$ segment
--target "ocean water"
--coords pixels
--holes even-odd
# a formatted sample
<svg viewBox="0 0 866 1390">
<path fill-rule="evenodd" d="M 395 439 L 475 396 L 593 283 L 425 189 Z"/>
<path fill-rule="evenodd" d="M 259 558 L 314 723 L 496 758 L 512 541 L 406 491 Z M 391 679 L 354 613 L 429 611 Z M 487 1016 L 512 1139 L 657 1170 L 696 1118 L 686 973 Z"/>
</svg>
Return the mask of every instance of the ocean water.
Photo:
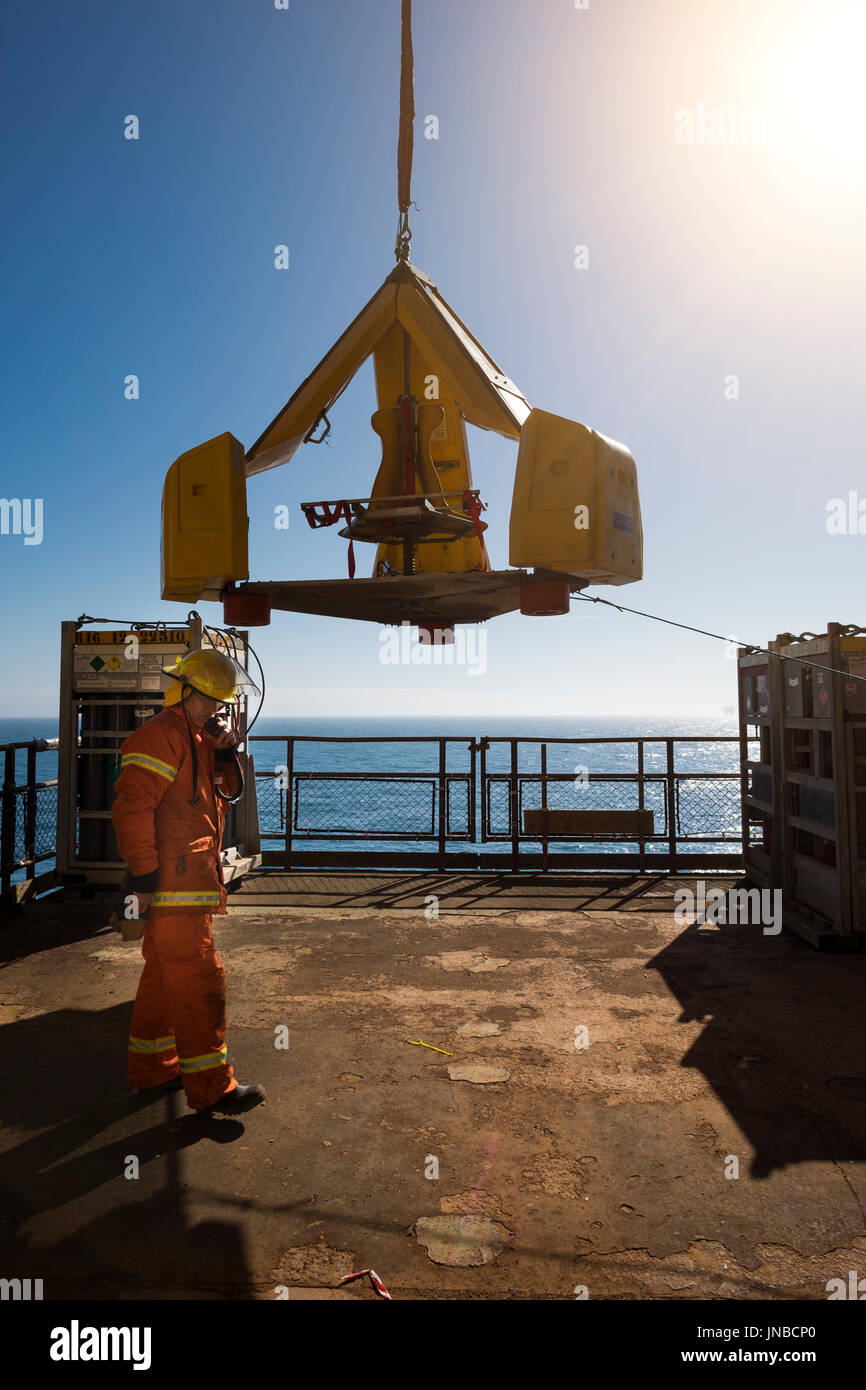
<svg viewBox="0 0 866 1390">
<path fill-rule="evenodd" d="M 252 731 L 254 738 L 278 739 L 286 736 L 331 738 L 462 737 L 521 738 L 537 740 L 548 738 L 620 738 L 627 740 L 642 736 L 655 738 L 678 737 L 709 738 L 715 736 L 736 737 L 736 721 L 712 719 L 696 720 L 624 717 L 575 715 L 556 717 L 508 716 L 453 718 L 298 718 L 290 716 L 260 717 Z M 22 718 L 0 718 L 0 746 L 13 742 L 58 737 L 57 718 Z"/>
<path fill-rule="evenodd" d="M 490 833 L 505 840 L 509 836 L 508 774 L 511 768 L 511 739 L 520 739 L 518 772 L 528 775 L 522 786 L 521 811 L 541 806 L 541 743 L 546 739 L 579 741 L 547 744 L 547 803 L 551 807 L 637 808 L 637 781 L 605 781 L 605 775 L 635 774 L 638 769 L 637 748 L 632 739 L 645 738 L 644 772 L 660 777 L 648 781 L 644 805 L 654 812 L 657 833 L 667 833 L 664 776 L 667 767 L 667 737 L 694 740 L 675 745 L 675 770 L 679 775 L 676 814 L 680 834 L 695 838 L 682 849 L 708 852 L 732 852 L 739 837 L 739 783 L 736 778 L 708 781 L 709 774 L 735 774 L 740 769 L 736 724 L 728 720 L 624 719 L 616 716 L 304 719 L 261 716 L 252 731 L 261 830 L 278 836 L 262 848 L 279 848 L 285 829 L 286 736 L 294 736 L 293 770 L 300 775 L 293 835 L 297 848 L 399 848 L 392 837 L 402 833 L 424 848 L 434 848 L 436 834 L 436 774 L 439 767 L 439 738 L 447 738 L 449 848 L 468 848 L 477 843 L 478 828 L 483 817 Z M 490 775 L 485 806 L 477 808 L 476 840 L 469 840 L 469 740 L 489 739 L 485 771 Z M 57 720 L 25 718 L 0 720 L 0 744 L 57 737 Z M 52 749 L 37 754 L 37 779 L 50 782 L 57 774 L 57 754 Z M 603 852 L 637 848 L 636 844 L 559 842 L 557 848 Z M 26 780 L 26 751 L 16 753 L 16 783 Z M 326 831 L 341 831 L 352 839 L 324 839 Z M 504 848 L 501 840 L 488 843 L 488 848 Z M 715 744 L 706 740 L 723 737 L 732 741 Z M 50 817 L 42 817 L 44 839 Z M 581 743 L 580 740 L 611 740 L 603 743 Z"/>
</svg>

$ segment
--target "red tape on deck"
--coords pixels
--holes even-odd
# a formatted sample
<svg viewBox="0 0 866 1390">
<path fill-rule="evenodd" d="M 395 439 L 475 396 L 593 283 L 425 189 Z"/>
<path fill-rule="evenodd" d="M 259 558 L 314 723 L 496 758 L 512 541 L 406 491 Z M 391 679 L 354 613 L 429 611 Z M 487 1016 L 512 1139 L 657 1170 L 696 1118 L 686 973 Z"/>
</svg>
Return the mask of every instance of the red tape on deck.
<svg viewBox="0 0 866 1390">
<path fill-rule="evenodd" d="M 381 1297 L 393 1301 L 392 1297 L 375 1271 L 371 1269 L 367 1269 L 346 1276 L 339 1281 L 338 1287 L 368 1275 L 376 1293 Z"/>
</svg>

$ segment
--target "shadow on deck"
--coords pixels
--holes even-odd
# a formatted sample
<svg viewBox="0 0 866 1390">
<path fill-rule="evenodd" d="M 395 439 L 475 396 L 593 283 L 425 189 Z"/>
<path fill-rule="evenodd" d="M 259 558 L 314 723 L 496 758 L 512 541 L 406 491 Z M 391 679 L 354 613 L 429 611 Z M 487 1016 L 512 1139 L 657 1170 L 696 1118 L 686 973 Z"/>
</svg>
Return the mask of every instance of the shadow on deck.
<svg viewBox="0 0 866 1390">
<path fill-rule="evenodd" d="M 242 1120 L 196 1118 L 180 1096 L 130 1096 L 124 1078 L 126 1032 L 140 964 L 138 951 L 105 929 L 106 905 L 43 900 L 4 920 L 0 941 L 0 1262 L 5 1277 L 43 1278 L 46 1297 L 271 1299 L 283 1285 L 292 1297 L 374 1298 L 367 1287 L 334 1288 L 342 1273 L 373 1266 L 397 1299 L 571 1298 L 584 1285 L 593 1299 L 826 1299 L 826 1281 L 866 1267 L 866 1028 L 862 1008 L 864 958 L 819 954 L 788 933 L 771 937 L 752 927 L 682 927 L 671 914 L 675 881 L 593 875 L 545 884 L 504 876 L 341 874 L 248 880 L 215 927 L 229 977 L 229 1054 L 241 1081 L 263 1081 L 269 1100 Z"/>
</svg>

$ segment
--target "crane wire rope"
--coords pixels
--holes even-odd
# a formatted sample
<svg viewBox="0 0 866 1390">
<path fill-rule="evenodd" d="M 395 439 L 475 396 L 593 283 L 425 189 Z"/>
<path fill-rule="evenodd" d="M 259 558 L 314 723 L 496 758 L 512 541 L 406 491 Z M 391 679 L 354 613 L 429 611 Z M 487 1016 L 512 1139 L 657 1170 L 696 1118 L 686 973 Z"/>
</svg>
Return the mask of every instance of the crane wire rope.
<svg viewBox="0 0 866 1390">
<path fill-rule="evenodd" d="M 797 656 L 789 656 L 781 652 L 775 652 L 757 645 L 748 643 L 734 636 L 727 637 L 699 628 L 638 610 L 598 597 L 587 596 L 582 594 L 573 594 L 571 598 L 584 602 L 604 605 L 658 622 L 725 642 L 727 644 L 735 643 L 751 655 L 761 654 L 824 670 L 844 677 L 848 680 L 859 681 L 866 681 L 866 677 L 849 672 L 826 666 L 821 663 Z M 855 625 L 843 625 L 844 632 L 848 635 L 864 631 Z M 797 640 L 816 638 L 819 634 L 803 633 Z"/>
<path fill-rule="evenodd" d="M 398 227 L 395 254 L 398 263 L 408 263 L 412 233 L 409 224 L 409 207 L 418 205 L 411 201 L 411 181 L 414 147 L 414 58 L 412 36 L 412 19 L 411 0 L 402 0 L 401 49 L 401 69 L 397 163 L 398 185 Z"/>
</svg>

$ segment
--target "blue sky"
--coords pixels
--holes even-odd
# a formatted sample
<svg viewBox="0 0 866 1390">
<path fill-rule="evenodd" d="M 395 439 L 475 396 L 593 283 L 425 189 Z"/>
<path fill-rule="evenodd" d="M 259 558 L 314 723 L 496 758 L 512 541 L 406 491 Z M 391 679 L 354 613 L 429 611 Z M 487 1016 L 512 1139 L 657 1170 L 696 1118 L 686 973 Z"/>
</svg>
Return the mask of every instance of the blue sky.
<svg viewBox="0 0 866 1390">
<path fill-rule="evenodd" d="M 866 177 L 861 149 L 866 110 L 856 68 L 866 29 L 856 4 L 595 0 L 579 11 L 571 0 L 415 0 L 416 136 L 412 256 L 534 405 L 579 420 L 628 445 L 637 461 L 645 540 L 645 580 L 629 587 L 589 591 L 694 625 L 764 643 L 779 631 L 823 631 L 828 620 L 864 623 L 865 534 L 828 535 L 827 502 L 854 494 L 866 504 L 863 304 Z M 160 498 L 165 471 L 180 453 L 228 429 L 248 448 L 394 265 L 399 0 L 293 0 L 287 13 L 268 0 L 151 0 L 144 6 L 50 1 L 4 17 L 2 237 L 6 310 L 1 497 L 43 499 L 42 544 L 0 534 L 6 672 L 0 715 L 55 713 L 60 620 L 87 612 L 125 620 L 184 616 L 186 609 L 159 599 Z M 734 666 L 722 645 L 602 608 L 580 605 L 565 619 L 500 618 L 486 626 L 485 669 L 382 666 L 377 626 L 281 614 L 255 640 L 269 675 L 268 714 L 377 713 L 721 714 L 736 701 Z M 345 575 L 345 550 L 335 531 L 309 532 L 299 502 L 365 494 L 377 468 L 372 372 L 365 367 L 333 413 L 330 447 L 305 446 L 289 465 L 249 481 L 251 578 Z M 495 565 L 505 566 L 516 444 L 471 429 L 474 477 L 488 504 L 488 542 Z M 724 142 L 700 137 L 700 111 L 770 113 L 775 136 L 746 144 L 726 117 Z M 292 530 L 274 531 L 273 508 L 290 506 Z M 696 116 L 694 143 L 677 143 L 686 111 Z M 288 244 L 292 268 L 275 270 L 273 247 Z M 124 400 L 124 377 L 140 377 L 140 400 Z M 423 117 L 438 115 L 440 139 L 424 140 Z M 128 113 L 142 123 L 138 142 L 122 137 Z M 575 245 L 589 246 L 589 269 L 574 268 Z"/>
</svg>

